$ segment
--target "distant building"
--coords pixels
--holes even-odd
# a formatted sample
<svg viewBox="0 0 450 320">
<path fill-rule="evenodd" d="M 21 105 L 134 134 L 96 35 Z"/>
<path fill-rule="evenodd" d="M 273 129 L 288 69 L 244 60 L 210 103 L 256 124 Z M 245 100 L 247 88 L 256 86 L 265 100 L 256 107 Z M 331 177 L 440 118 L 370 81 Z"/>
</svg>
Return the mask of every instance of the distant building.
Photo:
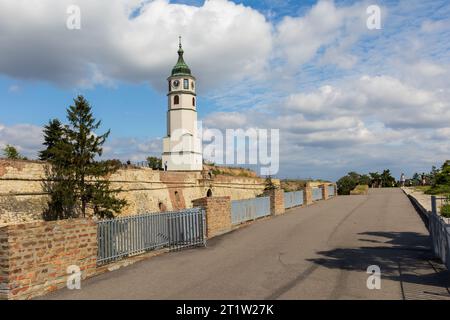
<svg viewBox="0 0 450 320">
<path fill-rule="evenodd" d="M 184 52 L 182 48 L 180 36 L 180 41 L 178 53 L 178 61 L 172 70 L 171 74 L 168 78 L 168 96 L 167 131 L 167 135 L 163 140 L 163 148 L 162 161 L 166 166 L 166 171 L 201 171 L 203 166 L 202 151 L 202 146 L 198 131 L 197 122 L 196 79 L 191 73 L 191 70 L 185 62 L 183 56 Z"/>
</svg>

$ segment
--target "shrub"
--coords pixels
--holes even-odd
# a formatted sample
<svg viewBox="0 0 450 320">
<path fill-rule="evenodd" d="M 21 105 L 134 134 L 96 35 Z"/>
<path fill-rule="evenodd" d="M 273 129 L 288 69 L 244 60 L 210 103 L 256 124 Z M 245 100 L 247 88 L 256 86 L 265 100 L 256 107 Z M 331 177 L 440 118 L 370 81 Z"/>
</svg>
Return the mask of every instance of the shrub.
<svg viewBox="0 0 450 320">
<path fill-rule="evenodd" d="M 446 218 L 450 218 L 450 204 L 448 203 L 446 204 L 444 204 L 441 208 L 441 216 L 445 217 Z"/>
</svg>

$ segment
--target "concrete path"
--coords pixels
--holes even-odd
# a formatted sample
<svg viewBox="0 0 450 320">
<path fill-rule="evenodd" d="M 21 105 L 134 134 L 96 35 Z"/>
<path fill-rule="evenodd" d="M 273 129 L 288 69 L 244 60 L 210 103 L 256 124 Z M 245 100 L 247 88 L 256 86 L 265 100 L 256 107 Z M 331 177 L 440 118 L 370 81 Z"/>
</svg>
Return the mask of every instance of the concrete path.
<svg viewBox="0 0 450 320">
<path fill-rule="evenodd" d="M 77 291 L 62 290 L 44 297 L 50 299 L 446 299 L 450 297 L 448 290 L 450 274 L 431 256 L 427 229 L 408 199 L 400 189 L 377 189 L 370 191 L 369 196 L 346 196 L 318 203 L 310 207 L 291 210 L 285 215 L 257 222 L 228 234 L 208 241 L 208 247 L 165 254 L 82 282 L 82 289 Z M 382 273 L 380 290 L 368 290 L 366 283 L 368 275 L 366 271 L 369 265 L 379 265 Z"/>
</svg>

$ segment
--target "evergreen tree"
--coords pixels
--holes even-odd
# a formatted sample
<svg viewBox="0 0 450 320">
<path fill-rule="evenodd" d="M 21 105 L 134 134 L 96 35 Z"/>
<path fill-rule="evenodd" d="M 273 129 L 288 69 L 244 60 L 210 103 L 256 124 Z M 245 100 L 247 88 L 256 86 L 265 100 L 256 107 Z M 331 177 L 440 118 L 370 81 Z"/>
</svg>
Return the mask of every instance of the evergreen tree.
<svg viewBox="0 0 450 320">
<path fill-rule="evenodd" d="M 23 159 L 23 158 L 15 147 L 11 145 L 8 144 L 4 147 L 3 152 L 4 156 L 8 159 L 16 160 L 19 159 Z"/>
<path fill-rule="evenodd" d="M 103 217 L 112 217 L 126 205 L 126 200 L 116 199 L 116 193 L 121 190 L 112 190 L 107 177 L 116 171 L 120 166 L 114 161 L 96 161 L 96 157 L 102 156 L 103 146 L 109 134 L 109 131 L 101 135 L 96 135 L 95 131 L 100 127 L 101 122 L 94 119 L 91 107 L 83 96 L 79 96 L 74 100 L 74 104 L 67 109 L 67 116 L 69 123 L 67 127 L 58 126 L 54 123 L 46 127 L 46 139 L 49 143 L 46 154 L 51 165 L 48 171 L 48 181 L 46 187 L 50 194 L 49 208 L 46 214 L 49 219 L 56 219 L 81 216 L 85 217 L 88 209 L 91 209 L 94 214 Z M 62 129 L 60 139 L 57 138 L 57 127 Z"/>
<path fill-rule="evenodd" d="M 64 131 L 64 127 L 58 119 L 51 119 L 48 123 L 44 128 L 43 133 L 44 131 L 44 141 L 43 145 L 45 145 L 46 149 L 39 152 L 39 160 L 47 161 L 55 157 L 54 153 L 57 144 L 63 139 L 65 139 Z"/>
<path fill-rule="evenodd" d="M 3 154 L 5 158 L 13 160 L 28 160 L 28 158 L 21 155 L 17 149 L 17 148 L 11 145 L 7 144 L 4 148 L 3 150 Z"/>
</svg>

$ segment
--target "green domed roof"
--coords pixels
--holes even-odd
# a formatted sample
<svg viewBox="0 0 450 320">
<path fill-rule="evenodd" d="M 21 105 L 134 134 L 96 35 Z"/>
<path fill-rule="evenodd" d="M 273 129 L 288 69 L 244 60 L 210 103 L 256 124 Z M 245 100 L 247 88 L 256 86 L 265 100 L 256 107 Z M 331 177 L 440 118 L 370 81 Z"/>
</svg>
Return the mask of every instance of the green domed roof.
<svg viewBox="0 0 450 320">
<path fill-rule="evenodd" d="M 177 62 L 175 66 L 173 67 L 172 72 L 172 76 L 185 75 L 191 75 L 191 71 L 187 64 L 185 62 L 183 58 L 184 50 L 182 49 L 181 40 L 180 38 L 180 41 L 178 53 L 179 57 Z"/>
</svg>

